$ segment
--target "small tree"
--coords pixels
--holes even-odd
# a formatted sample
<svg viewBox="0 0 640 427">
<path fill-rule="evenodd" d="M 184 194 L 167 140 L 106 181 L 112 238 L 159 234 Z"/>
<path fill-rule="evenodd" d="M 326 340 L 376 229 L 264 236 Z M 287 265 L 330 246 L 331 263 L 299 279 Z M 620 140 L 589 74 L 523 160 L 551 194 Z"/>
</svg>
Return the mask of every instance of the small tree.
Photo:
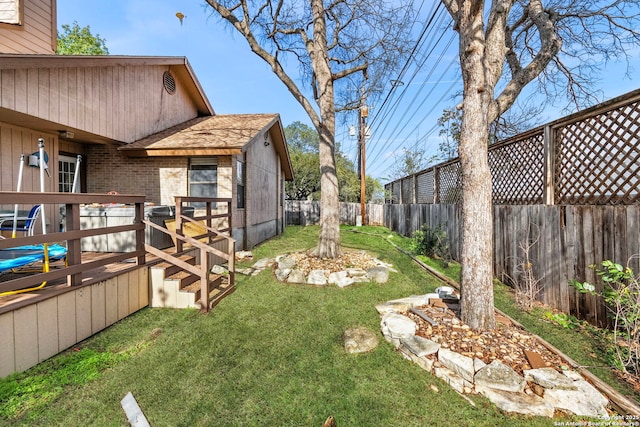
<svg viewBox="0 0 640 427">
<path fill-rule="evenodd" d="M 67 24 L 62 25 L 62 34 L 58 33 L 56 54 L 61 55 L 108 55 L 109 53 L 105 39 L 100 38 L 99 34 L 92 35 L 89 25 L 81 28 L 75 20 L 71 26 Z"/>
</svg>

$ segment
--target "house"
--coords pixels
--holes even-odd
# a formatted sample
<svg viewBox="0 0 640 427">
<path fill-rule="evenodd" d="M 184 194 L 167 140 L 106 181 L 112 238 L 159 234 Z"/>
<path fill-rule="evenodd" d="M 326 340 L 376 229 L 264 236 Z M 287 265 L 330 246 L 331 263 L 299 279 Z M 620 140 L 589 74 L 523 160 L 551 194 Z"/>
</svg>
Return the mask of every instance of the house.
<svg viewBox="0 0 640 427">
<path fill-rule="evenodd" d="M 30 154 L 37 151 L 37 138 L 44 137 L 50 176 L 45 185 L 45 191 L 70 191 L 77 156 L 82 155 L 80 174 L 82 192 L 97 193 L 144 194 L 150 204 L 173 205 L 175 196 L 199 196 L 232 198 L 233 235 L 239 249 L 249 249 L 264 240 L 282 232 L 284 227 L 284 181 L 292 179 L 292 169 L 279 114 L 217 115 L 185 57 L 55 56 L 55 0 L 0 0 L 0 62 L 0 191 L 16 190 L 20 154 Z M 38 173 L 34 168 L 26 168 L 21 191 L 39 191 Z M 48 231 L 58 230 L 61 215 L 52 207 L 46 216 Z M 43 22 L 42 16 L 49 16 L 51 20 Z M 0 210 L 13 208 L 0 205 Z"/>
<path fill-rule="evenodd" d="M 26 369 L 70 347 L 147 305 L 199 307 L 203 312 L 234 291 L 234 249 L 248 249 L 284 230 L 284 184 L 293 174 L 279 114 L 216 115 L 186 57 L 87 56 L 55 56 L 56 31 L 55 0 L 0 0 L 0 213 L 13 212 L 15 203 L 25 210 L 39 204 L 45 207 L 46 236 L 38 226 L 35 235 L 0 240 L 0 252 L 18 246 L 67 241 L 67 254 L 64 266 L 34 274 L 0 279 L 0 377 Z M 213 209 L 226 212 L 205 212 L 206 217 L 231 222 L 232 237 L 209 232 L 206 243 L 192 238 L 184 251 L 163 251 L 145 243 L 145 229 L 153 226 L 141 219 L 146 204 L 174 205 L 174 198 L 187 196 L 226 199 Z M 122 224 L 83 228 L 80 217 L 85 205 L 123 204 L 136 215 Z M 133 235 L 132 248 L 122 251 L 110 250 L 97 254 L 81 250 L 83 242 L 123 235 Z M 40 169 L 22 165 L 21 158 L 39 152 L 39 142 L 43 140 L 49 175 L 41 192 Z M 210 274 L 214 257 L 228 262 L 228 276 Z M 70 194 L 76 176 L 83 194 Z M 149 253 L 158 258 L 148 263 Z M 177 270 L 178 279 L 168 277 Z"/>
</svg>

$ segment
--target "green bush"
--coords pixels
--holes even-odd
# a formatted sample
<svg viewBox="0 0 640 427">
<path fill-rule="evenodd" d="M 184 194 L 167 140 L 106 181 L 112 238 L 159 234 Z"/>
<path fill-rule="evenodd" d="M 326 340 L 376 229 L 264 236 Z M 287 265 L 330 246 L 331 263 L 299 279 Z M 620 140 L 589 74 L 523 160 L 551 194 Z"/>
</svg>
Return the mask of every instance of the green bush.
<svg viewBox="0 0 640 427">
<path fill-rule="evenodd" d="M 425 255 L 431 258 L 441 258 L 445 263 L 451 261 L 448 239 L 446 232 L 440 225 L 434 228 L 429 227 L 427 224 L 423 224 L 420 230 L 415 231 L 412 236 L 412 248 L 413 252 L 419 255 Z"/>
<path fill-rule="evenodd" d="M 638 375 L 640 371 L 640 277 L 636 277 L 631 269 L 608 260 L 602 262 L 602 270 L 593 266 L 605 285 L 602 292 L 598 292 L 595 286 L 587 282 L 582 283 L 574 280 L 569 283 L 580 292 L 599 296 L 603 298 L 610 313 L 613 321 L 612 330 L 612 343 L 616 353 L 612 364 L 617 368 Z"/>
</svg>

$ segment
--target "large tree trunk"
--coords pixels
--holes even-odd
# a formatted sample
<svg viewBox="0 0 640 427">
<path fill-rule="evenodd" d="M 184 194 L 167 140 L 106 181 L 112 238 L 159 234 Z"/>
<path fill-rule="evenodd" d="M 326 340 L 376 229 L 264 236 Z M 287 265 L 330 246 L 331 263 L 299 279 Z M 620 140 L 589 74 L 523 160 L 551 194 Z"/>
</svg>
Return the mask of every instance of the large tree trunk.
<svg viewBox="0 0 640 427">
<path fill-rule="evenodd" d="M 313 40 L 312 47 L 308 50 L 317 82 L 317 92 L 321 121 L 316 127 L 319 133 L 319 158 L 321 177 L 321 202 L 320 223 L 321 227 L 318 244 L 314 254 L 321 258 L 335 258 L 341 255 L 339 219 L 339 204 L 338 183 L 335 156 L 335 112 L 333 79 L 327 47 L 325 13 L 322 0 L 312 0 L 313 26 Z"/>
<path fill-rule="evenodd" d="M 493 85 L 489 73 L 489 68 L 485 62 L 485 43 L 483 27 L 483 2 L 459 1 L 461 9 L 466 9 L 459 15 L 464 18 L 459 20 L 460 48 L 460 57 L 464 86 L 463 115 L 459 151 L 462 173 L 462 201 L 461 310 L 462 321 L 475 330 L 485 330 L 495 327 L 492 260 L 493 252 L 492 183 L 488 160 L 488 146 L 489 112 L 490 103 L 493 99 Z"/>
</svg>

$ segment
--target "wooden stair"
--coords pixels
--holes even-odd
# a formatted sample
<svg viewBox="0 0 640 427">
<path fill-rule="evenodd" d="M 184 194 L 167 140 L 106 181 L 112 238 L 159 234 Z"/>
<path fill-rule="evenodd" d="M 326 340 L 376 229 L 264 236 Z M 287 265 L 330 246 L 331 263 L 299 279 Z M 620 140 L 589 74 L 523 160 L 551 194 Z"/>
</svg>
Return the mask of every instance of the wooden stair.
<svg viewBox="0 0 640 427">
<path fill-rule="evenodd" d="M 151 291 L 150 302 L 150 307 L 183 308 L 197 308 L 202 310 L 201 303 L 201 286 L 200 277 L 168 262 L 162 262 L 150 268 L 150 287 Z M 207 310 L 212 308 L 224 298 L 235 290 L 235 286 L 231 284 L 226 276 L 210 273 L 208 283 L 208 305 Z M 196 263 L 196 258 L 189 255 L 182 255 L 177 258 L 189 264 L 199 267 Z"/>
</svg>

